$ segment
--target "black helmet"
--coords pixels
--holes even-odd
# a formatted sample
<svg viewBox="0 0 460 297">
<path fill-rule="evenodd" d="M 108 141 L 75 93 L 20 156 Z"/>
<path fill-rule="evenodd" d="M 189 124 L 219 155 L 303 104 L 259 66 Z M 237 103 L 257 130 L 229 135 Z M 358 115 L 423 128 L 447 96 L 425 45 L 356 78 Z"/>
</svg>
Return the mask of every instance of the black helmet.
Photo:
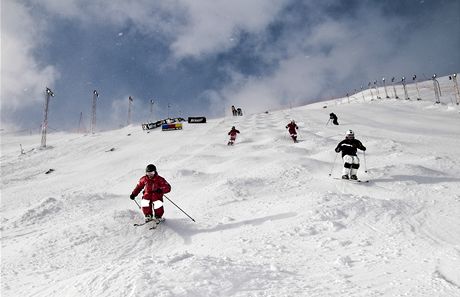
<svg viewBox="0 0 460 297">
<path fill-rule="evenodd" d="M 151 164 L 148 164 L 146 168 L 146 172 L 156 172 L 156 168 L 155 165 Z"/>
</svg>

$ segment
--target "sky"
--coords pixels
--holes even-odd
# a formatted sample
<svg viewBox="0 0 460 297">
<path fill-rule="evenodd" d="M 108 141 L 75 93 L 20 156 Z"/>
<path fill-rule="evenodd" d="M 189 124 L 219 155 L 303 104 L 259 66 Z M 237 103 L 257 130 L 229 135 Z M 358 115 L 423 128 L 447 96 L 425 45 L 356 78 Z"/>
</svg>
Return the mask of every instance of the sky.
<svg viewBox="0 0 460 297">
<path fill-rule="evenodd" d="M 242 116 L 211 119 L 204 124 L 183 123 L 183 130 L 163 131 L 159 128 L 146 132 L 135 126 L 89 134 L 58 132 L 49 134 L 46 148 L 38 148 L 40 136 L 19 133 L 2 133 L 0 222 L 1 226 L 0 296 L 5 297 L 77 297 L 86 296 L 109 297 L 359 297 L 380 296 L 449 297 L 460 296 L 460 130 L 458 126 L 460 106 L 450 101 L 455 95 L 446 76 L 439 80 L 443 89 L 442 104 L 433 104 L 432 81 L 420 83 L 421 100 L 374 100 L 368 90 L 348 102 L 347 98 L 314 103 L 304 106 Z M 155 164 L 159 175 L 167 180 L 172 189 L 164 198 L 164 222 L 154 230 L 149 230 L 153 223 L 136 227 L 132 224 L 144 222 L 144 215 L 129 197 L 149 163 Z M 340 180 L 344 168 L 341 158 L 333 150 L 343 138 L 350 128 L 367 149 L 356 153 L 361 162 L 357 173 L 362 183 Z M 298 126 L 298 142 L 294 143 L 284 127 L 294 117 Z M 227 146 L 228 132 L 233 124 L 240 131 L 233 146 Z M 337 114 L 339 125 L 326 124 L 331 111 Z M 414 84 L 407 89 L 411 96 L 417 94 Z M 135 200 L 142 206 L 140 193 Z"/>
<path fill-rule="evenodd" d="M 49 104 L 49 128 L 56 130 L 77 130 L 82 115 L 82 126 L 88 129 L 90 125 L 93 89 L 100 94 L 97 104 L 97 130 L 120 128 L 128 123 L 128 96 L 134 97 L 131 120 L 134 124 L 171 117 L 206 116 L 212 118 L 230 114 L 231 105 L 242 108 L 244 112 L 249 113 L 300 105 L 310 102 L 342 96 L 383 77 L 411 77 L 416 73 L 420 79 L 430 78 L 435 73 L 445 76 L 460 70 L 460 2 L 456 0 L 353 1 L 273 0 L 234 1 L 214 0 L 135 1 L 65 0 L 3 0 L 1 4 L 1 123 L 4 130 L 30 129 L 38 132 L 43 118 L 46 86 L 55 93 Z"/>
</svg>

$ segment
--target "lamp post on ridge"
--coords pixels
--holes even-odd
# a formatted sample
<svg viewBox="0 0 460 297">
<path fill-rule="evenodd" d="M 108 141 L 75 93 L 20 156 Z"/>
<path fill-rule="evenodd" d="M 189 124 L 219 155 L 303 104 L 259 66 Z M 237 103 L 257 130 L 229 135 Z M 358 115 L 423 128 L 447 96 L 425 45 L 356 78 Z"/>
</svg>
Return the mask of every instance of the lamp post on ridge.
<svg viewBox="0 0 460 297">
<path fill-rule="evenodd" d="M 449 80 L 453 80 L 454 84 L 454 86 L 456 93 L 456 104 L 459 105 L 460 103 L 460 93 L 457 78 L 457 73 L 453 73 L 455 74 L 449 76 Z"/>
<path fill-rule="evenodd" d="M 416 75 L 414 73 L 412 80 L 413 78 L 413 82 L 414 80 L 415 82 L 417 93 L 417 100 L 422 100 L 420 94 L 418 86 L 418 80 Z"/>
<path fill-rule="evenodd" d="M 440 103 L 440 99 L 441 93 L 440 85 L 436 78 L 437 76 L 435 73 L 432 77 L 434 88 L 435 96 L 436 100 L 435 103 L 438 104 Z"/>
<path fill-rule="evenodd" d="M 130 125 L 131 121 L 131 111 L 132 107 L 133 99 L 130 95 L 128 99 L 129 102 L 127 103 L 129 104 L 128 107 L 128 114 L 127 125 Z"/>
<path fill-rule="evenodd" d="M 96 105 L 97 99 L 99 95 L 97 91 L 95 89 L 93 92 L 92 109 L 92 114 L 91 129 L 91 133 L 93 134 L 95 133 L 96 121 Z"/>
<path fill-rule="evenodd" d="M 54 93 L 47 87 L 46 86 L 45 97 L 45 101 L 44 116 L 44 120 L 42 125 L 42 129 L 41 146 L 42 148 L 46 147 L 46 137 L 48 122 L 48 112 L 50 97 L 54 97 Z"/>
<path fill-rule="evenodd" d="M 392 80 L 391 80 L 394 93 L 395 99 L 399 99 L 399 97 L 398 97 L 394 83 L 395 77 L 393 77 Z"/>
<path fill-rule="evenodd" d="M 153 121 L 153 111 L 154 101 L 152 98 L 150 101 L 151 105 L 150 106 L 150 120 Z"/>
</svg>

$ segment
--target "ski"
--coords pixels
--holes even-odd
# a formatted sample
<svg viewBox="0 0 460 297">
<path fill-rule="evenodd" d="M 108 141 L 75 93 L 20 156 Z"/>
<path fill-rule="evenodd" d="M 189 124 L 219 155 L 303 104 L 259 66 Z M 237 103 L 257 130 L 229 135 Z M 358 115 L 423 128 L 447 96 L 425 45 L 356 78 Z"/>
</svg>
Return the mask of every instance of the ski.
<svg viewBox="0 0 460 297">
<path fill-rule="evenodd" d="M 147 222 L 139 223 L 134 223 L 133 226 L 142 226 L 150 222 L 151 221 Z"/>
<path fill-rule="evenodd" d="M 159 225 L 163 222 L 165 221 L 164 217 L 163 219 L 157 220 L 155 220 L 154 225 L 148 229 L 151 230 L 156 229 L 158 226 Z"/>
<path fill-rule="evenodd" d="M 334 179 L 345 181 L 353 182 L 358 183 L 369 183 L 369 180 L 361 180 L 345 179 L 334 177 Z"/>
</svg>

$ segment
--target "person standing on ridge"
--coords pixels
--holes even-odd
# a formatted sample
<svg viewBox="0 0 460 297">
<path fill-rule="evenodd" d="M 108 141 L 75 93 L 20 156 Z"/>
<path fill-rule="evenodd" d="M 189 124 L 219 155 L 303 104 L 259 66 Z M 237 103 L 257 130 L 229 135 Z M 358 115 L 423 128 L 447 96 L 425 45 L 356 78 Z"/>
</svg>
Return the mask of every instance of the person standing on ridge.
<svg viewBox="0 0 460 297">
<path fill-rule="evenodd" d="M 295 122 L 294 120 L 290 120 L 292 121 L 286 126 L 286 130 L 287 128 L 290 135 L 294 142 L 295 143 L 297 143 L 297 131 L 298 127 Z"/>
<path fill-rule="evenodd" d="M 151 221 L 155 219 L 158 222 L 164 220 L 163 216 L 164 212 L 163 203 L 163 194 L 171 192 L 171 187 L 169 183 L 162 177 L 158 175 L 155 165 L 149 163 L 146 168 L 146 174 L 142 177 L 140 179 L 137 185 L 132 192 L 130 196 L 130 200 L 134 200 L 141 190 L 145 189 L 143 195 L 141 202 L 141 207 L 143 212 L 145 216 L 145 222 Z"/>
<path fill-rule="evenodd" d="M 232 126 L 231 130 L 230 131 L 229 133 L 228 131 L 228 135 L 230 135 L 230 139 L 227 145 L 233 145 L 236 139 L 237 134 L 238 134 L 241 132 L 234 127 L 236 126 Z"/>
<path fill-rule="evenodd" d="M 357 180 L 357 172 L 360 165 L 359 163 L 360 161 L 357 155 L 357 149 L 364 151 L 367 150 L 360 141 L 354 137 L 354 133 L 352 130 L 348 130 L 346 133 L 345 139 L 340 142 L 335 149 L 336 153 L 342 152 L 342 157 L 344 164 L 342 179 L 350 179 Z"/>
</svg>

